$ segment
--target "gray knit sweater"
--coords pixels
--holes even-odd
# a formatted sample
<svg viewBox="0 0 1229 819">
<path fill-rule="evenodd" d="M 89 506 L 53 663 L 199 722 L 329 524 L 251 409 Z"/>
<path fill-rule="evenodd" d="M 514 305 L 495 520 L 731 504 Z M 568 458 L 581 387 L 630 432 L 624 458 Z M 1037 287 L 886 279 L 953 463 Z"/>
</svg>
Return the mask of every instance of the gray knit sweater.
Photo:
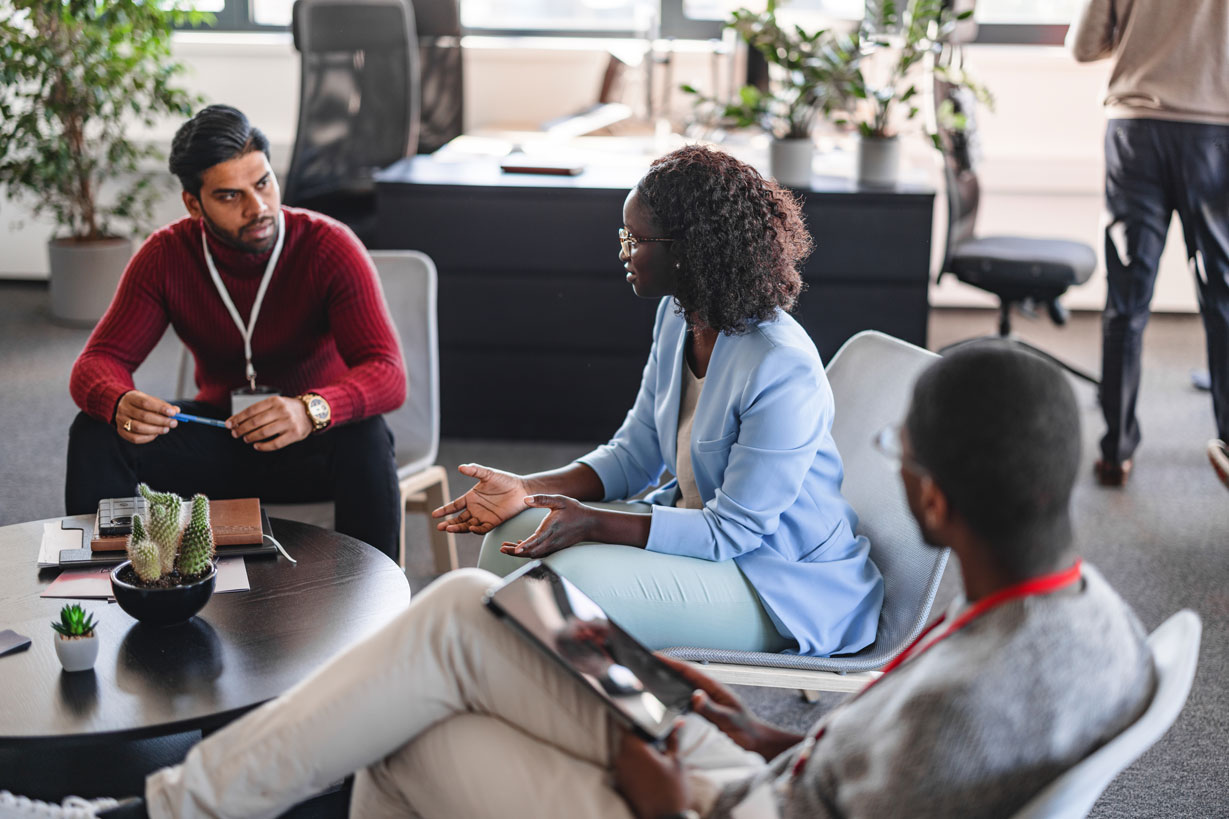
<svg viewBox="0 0 1229 819">
<path fill-rule="evenodd" d="M 782 818 L 825 817 L 999 817 L 1012 814 L 1045 785 L 1135 720 L 1146 708 L 1155 686 L 1155 674 L 1140 623 L 1096 570 L 1085 564 L 1082 588 L 1008 602 L 988 612 L 892 672 L 862 696 L 826 715 L 826 729 L 799 779 L 789 786 L 798 747 L 781 755 L 756 777 L 726 787 L 710 816 L 725 817 L 752 792 L 770 786 Z"/>
</svg>

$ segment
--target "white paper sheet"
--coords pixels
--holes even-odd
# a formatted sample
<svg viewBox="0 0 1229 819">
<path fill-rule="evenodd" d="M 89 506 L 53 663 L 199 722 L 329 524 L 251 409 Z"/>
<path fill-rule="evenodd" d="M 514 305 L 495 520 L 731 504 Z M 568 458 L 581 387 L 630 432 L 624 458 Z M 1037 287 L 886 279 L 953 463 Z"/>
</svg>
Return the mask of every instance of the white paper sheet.
<svg viewBox="0 0 1229 819">
<path fill-rule="evenodd" d="M 65 570 L 39 596 L 43 598 L 106 599 L 112 598 L 109 576 L 112 566 Z M 221 593 L 251 590 L 243 557 L 229 557 L 218 559 L 218 574 L 215 586 L 215 593 Z"/>
</svg>

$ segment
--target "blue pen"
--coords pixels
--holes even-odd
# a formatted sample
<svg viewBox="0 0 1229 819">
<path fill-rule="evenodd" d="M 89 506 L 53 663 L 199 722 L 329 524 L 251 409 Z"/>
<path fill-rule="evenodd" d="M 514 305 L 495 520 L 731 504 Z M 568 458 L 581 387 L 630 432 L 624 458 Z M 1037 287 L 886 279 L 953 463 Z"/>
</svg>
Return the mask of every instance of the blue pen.
<svg viewBox="0 0 1229 819">
<path fill-rule="evenodd" d="M 180 412 L 173 416 L 173 419 L 203 424 L 222 428 L 226 428 L 226 423 L 222 421 L 204 417 L 200 417 Z"/>
</svg>

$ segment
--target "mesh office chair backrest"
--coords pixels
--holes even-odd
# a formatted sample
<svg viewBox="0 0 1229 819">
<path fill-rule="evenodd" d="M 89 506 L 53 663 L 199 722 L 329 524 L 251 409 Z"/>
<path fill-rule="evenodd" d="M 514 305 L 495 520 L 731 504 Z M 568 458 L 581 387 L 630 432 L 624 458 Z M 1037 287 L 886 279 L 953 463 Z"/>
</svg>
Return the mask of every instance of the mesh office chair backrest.
<svg viewBox="0 0 1229 819">
<path fill-rule="evenodd" d="M 292 15 L 293 43 L 302 55 L 300 105 L 294 150 L 284 187 L 284 200 L 287 204 L 313 206 L 313 200 L 335 194 L 374 192 L 373 172 L 416 151 L 418 123 L 418 63 L 413 10 L 405 0 L 296 0 Z"/>
<path fill-rule="evenodd" d="M 937 70 L 934 74 L 933 100 L 936 107 L 935 117 L 937 133 L 943 157 L 949 221 L 944 262 L 940 272 L 948 270 L 952 252 L 962 242 L 974 238 L 980 198 L 980 188 L 975 165 L 980 152 L 976 124 L 976 98 L 966 89 L 957 87 L 943 79 Z M 949 46 L 941 59 L 951 64 L 960 65 L 963 54 L 959 49 Z M 964 128 L 954 128 L 954 119 L 964 119 Z"/>
<path fill-rule="evenodd" d="M 456 0 L 414 0 L 415 18 L 417 26 L 421 97 L 418 153 L 432 153 L 463 132 L 463 64 L 460 40 L 461 34 L 458 4 Z"/>
</svg>

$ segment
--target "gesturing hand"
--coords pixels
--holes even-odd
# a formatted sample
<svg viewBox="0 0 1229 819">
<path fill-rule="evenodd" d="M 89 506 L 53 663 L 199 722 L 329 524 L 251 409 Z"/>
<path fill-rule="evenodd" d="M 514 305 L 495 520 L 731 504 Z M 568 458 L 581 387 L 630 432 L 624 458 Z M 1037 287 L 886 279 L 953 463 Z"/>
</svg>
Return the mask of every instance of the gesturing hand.
<svg viewBox="0 0 1229 819">
<path fill-rule="evenodd" d="M 624 732 L 614 763 L 614 775 L 616 786 L 637 819 L 650 819 L 686 810 L 690 803 L 689 787 L 684 764 L 678 757 L 678 725 L 667 738 L 664 754 L 628 730 Z"/>
<path fill-rule="evenodd" d="M 753 751 L 770 760 L 803 739 L 802 736 L 780 730 L 758 718 L 745 705 L 730 689 L 700 671 L 690 664 L 658 653 L 657 657 L 684 677 L 696 690 L 692 697 L 692 708 L 694 712 L 708 720 L 740 746 L 747 750 Z"/>
<path fill-rule="evenodd" d="M 254 444 L 253 448 L 258 451 L 274 451 L 304 439 L 312 432 L 313 426 L 303 402 L 294 397 L 272 396 L 248 407 L 227 419 L 227 425 L 231 429 L 232 437 L 241 438 L 246 443 Z"/>
<path fill-rule="evenodd" d="M 432 511 L 432 518 L 445 518 L 437 524 L 437 530 L 459 533 L 485 534 L 499 524 L 526 509 L 525 496 L 528 491 L 524 478 L 512 473 L 492 469 L 476 464 L 463 464 L 458 469 L 461 474 L 477 479 L 478 483 L 460 497 L 450 503 Z"/>
<path fill-rule="evenodd" d="M 502 553 L 525 558 L 541 558 L 582 541 L 590 539 L 590 525 L 593 520 L 594 510 L 574 499 L 561 495 L 540 494 L 523 498 L 526 505 L 531 507 L 546 508 L 551 510 L 530 536 L 519 542 L 504 542 L 500 548 Z"/>
<path fill-rule="evenodd" d="M 178 425 L 173 416 L 179 412 L 179 408 L 160 399 L 134 389 L 125 393 L 118 402 L 115 413 L 114 424 L 121 438 L 135 444 L 149 443 Z"/>
</svg>

